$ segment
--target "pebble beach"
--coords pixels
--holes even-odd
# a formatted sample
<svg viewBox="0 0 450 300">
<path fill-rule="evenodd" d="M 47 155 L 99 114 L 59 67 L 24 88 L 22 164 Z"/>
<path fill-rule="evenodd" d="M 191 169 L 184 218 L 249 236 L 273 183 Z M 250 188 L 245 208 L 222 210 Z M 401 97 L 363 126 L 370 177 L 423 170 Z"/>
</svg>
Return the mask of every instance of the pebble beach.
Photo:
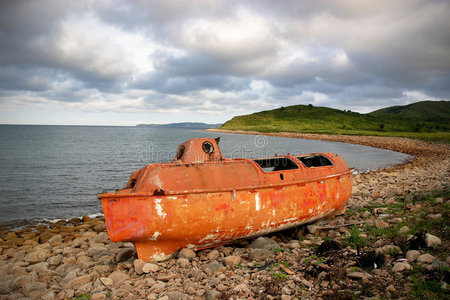
<svg viewBox="0 0 450 300">
<path fill-rule="evenodd" d="M 245 240 L 235 244 L 197 251 L 182 249 L 175 257 L 163 262 L 146 262 L 139 260 L 132 243 L 114 243 L 109 240 L 104 220 L 100 217 L 85 217 L 22 227 L 18 229 L 0 228 L 0 299 L 261 299 L 353 299 L 364 298 L 375 299 L 420 297 L 420 278 L 441 284 L 430 292 L 438 296 L 449 295 L 450 233 L 450 208 L 449 189 L 450 167 L 450 145 L 401 138 L 275 133 L 270 135 L 352 143 L 392 150 L 412 155 L 414 159 L 404 164 L 361 174 L 355 174 L 353 191 L 343 215 L 253 239 Z M 260 134 L 259 133 L 232 131 L 236 133 Z"/>
</svg>

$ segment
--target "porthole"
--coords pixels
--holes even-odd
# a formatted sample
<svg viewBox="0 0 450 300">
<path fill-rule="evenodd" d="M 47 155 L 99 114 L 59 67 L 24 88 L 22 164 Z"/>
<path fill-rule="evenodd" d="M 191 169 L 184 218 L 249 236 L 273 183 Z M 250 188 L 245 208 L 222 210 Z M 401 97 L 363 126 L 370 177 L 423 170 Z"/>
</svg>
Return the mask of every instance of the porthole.
<svg viewBox="0 0 450 300">
<path fill-rule="evenodd" d="M 185 150 L 185 146 L 184 145 L 180 147 L 177 153 L 177 160 L 181 159 L 181 158 L 183 155 Z"/>
<path fill-rule="evenodd" d="M 207 153 L 211 153 L 215 150 L 214 149 L 213 145 L 209 142 L 204 142 L 202 146 L 203 150 Z"/>
</svg>

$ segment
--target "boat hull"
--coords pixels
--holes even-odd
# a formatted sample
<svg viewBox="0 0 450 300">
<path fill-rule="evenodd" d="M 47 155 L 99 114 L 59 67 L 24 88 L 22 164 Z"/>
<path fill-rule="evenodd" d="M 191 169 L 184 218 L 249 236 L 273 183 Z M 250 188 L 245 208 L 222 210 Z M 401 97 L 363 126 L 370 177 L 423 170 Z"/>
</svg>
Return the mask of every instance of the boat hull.
<svg viewBox="0 0 450 300">
<path fill-rule="evenodd" d="M 249 189 L 235 189 L 215 191 L 203 191 L 165 195 L 143 194 L 105 194 L 100 196 L 110 239 L 115 242 L 134 242 L 139 258 L 145 261 L 166 259 L 182 248 L 200 249 L 229 243 L 238 240 L 261 235 L 306 223 L 325 217 L 344 213 L 345 205 L 351 194 L 352 186 L 352 169 L 344 172 L 310 180 L 300 181 L 277 185 L 270 185 Z"/>
</svg>

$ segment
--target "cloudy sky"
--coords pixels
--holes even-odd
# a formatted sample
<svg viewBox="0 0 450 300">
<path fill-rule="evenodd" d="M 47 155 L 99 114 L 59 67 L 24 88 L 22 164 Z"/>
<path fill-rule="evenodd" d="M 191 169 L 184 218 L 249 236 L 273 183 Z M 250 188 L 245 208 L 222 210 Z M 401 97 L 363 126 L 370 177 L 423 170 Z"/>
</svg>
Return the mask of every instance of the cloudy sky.
<svg viewBox="0 0 450 300">
<path fill-rule="evenodd" d="M 61 124 L 134 125 L 140 123 L 165 123 L 186 121 L 223 122 L 234 116 L 295 104 L 312 104 L 366 113 L 381 107 L 405 104 L 428 99 L 450 99 L 450 2 L 423 0 L 365 1 L 357 0 L 327 1 L 256 0 L 252 1 L 116 1 L 112 0 L 94 1 L 31 1 L 1 0 L 0 5 L 0 124 Z"/>
</svg>

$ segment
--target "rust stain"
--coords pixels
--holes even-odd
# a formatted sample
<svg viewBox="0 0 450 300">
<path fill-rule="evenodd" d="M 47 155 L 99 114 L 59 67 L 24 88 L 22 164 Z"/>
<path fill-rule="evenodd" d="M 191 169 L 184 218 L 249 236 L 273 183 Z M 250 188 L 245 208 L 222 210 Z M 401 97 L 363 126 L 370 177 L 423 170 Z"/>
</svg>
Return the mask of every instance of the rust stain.
<svg viewBox="0 0 450 300">
<path fill-rule="evenodd" d="M 218 139 L 191 139 L 180 145 L 174 161 L 170 163 L 148 165 L 132 174 L 125 189 L 99 195 L 101 200 L 110 239 L 115 242 L 126 241 L 134 243 L 139 257 L 146 261 L 164 259 L 183 247 L 198 249 L 224 244 L 240 239 L 261 235 L 309 222 L 326 216 L 343 213 L 352 189 L 352 171 L 338 155 L 329 153 L 294 156 L 280 156 L 255 160 L 249 159 L 232 159 L 224 158 L 218 146 Z M 326 163 L 319 165 L 307 166 L 308 161 L 320 161 L 316 158 L 324 158 Z"/>
</svg>

